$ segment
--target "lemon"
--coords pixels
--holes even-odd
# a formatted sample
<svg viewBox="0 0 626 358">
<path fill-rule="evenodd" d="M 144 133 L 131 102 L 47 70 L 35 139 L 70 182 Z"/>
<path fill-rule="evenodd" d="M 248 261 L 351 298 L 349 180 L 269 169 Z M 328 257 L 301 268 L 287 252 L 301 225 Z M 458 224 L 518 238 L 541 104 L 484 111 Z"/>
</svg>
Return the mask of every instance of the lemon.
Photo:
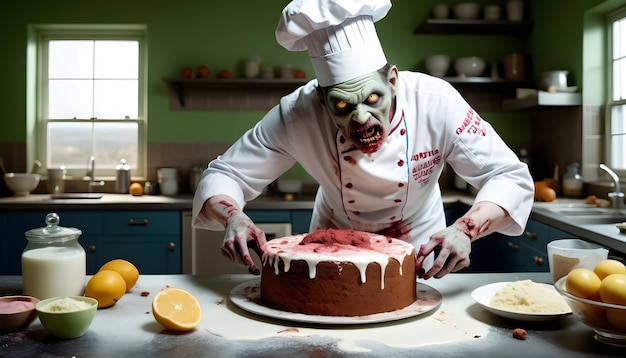
<svg viewBox="0 0 626 358">
<path fill-rule="evenodd" d="M 616 273 L 626 274 L 626 266 L 621 262 L 617 260 L 611 259 L 607 259 L 602 261 L 595 266 L 594 271 L 598 276 L 602 280 L 611 274 Z"/>
<path fill-rule="evenodd" d="M 600 297 L 599 293 L 601 285 L 601 281 L 594 271 L 584 268 L 577 268 L 569 272 L 566 279 L 566 291 L 577 297 L 592 300 L 599 301 Z"/>
<path fill-rule="evenodd" d="M 130 291 L 137 281 L 139 276 L 139 272 L 137 268 L 131 263 L 123 259 L 114 259 L 104 264 L 100 269 L 100 271 L 105 270 L 111 270 L 116 272 L 121 275 L 125 282 L 126 288 L 125 292 Z"/>
<path fill-rule="evenodd" d="M 85 288 L 85 296 L 95 298 L 98 302 L 98 308 L 104 308 L 112 306 L 118 301 L 120 300 L 126 291 L 126 283 L 121 275 L 114 271 L 108 270 L 101 270 L 91 277 Z"/>
<path fill-rule="evenodd" d="M 622 305 L 626 305 L 626 274 L 621 274 L 617 273 L 615 274 L 611 274 L 602 280 L 601 285 L 599 290 L 599 294 L 603 302 L 608 303 Z"/>
<path fill-rule="evenodd" d="M 200 322 L 202 314 L 202 309 L 197 299 L 188 292 L 182 289 L 174 288 L 165 288 L 158 293 L 154 298 L 152 304 L 152 309 L 153 315 L 157 322 L 167 329 L 175 331 L 189 331 L 194 329 Z"/>
</svg>

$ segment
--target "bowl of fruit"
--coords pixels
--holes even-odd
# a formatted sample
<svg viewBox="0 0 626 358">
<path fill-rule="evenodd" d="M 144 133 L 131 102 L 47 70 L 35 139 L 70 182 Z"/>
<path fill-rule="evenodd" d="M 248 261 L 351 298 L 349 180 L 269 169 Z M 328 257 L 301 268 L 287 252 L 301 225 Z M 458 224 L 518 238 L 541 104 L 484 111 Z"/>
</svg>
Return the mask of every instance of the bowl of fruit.
<svg viewBox="0 0 626 358">
<path fill-rule="evenodd" d="M 612 259 L 607 259 L 597 264 L 593 270 L 582 268 L 576 268 L 560 279 L 554 284 L 556 289 L 563 297 L 572 310 L 573 314 L 584 324 L 593 329 L 595 333 L 595 339 L 603 343 L 626 347 L 626 267 L 622 262 Z"/>
</svg>

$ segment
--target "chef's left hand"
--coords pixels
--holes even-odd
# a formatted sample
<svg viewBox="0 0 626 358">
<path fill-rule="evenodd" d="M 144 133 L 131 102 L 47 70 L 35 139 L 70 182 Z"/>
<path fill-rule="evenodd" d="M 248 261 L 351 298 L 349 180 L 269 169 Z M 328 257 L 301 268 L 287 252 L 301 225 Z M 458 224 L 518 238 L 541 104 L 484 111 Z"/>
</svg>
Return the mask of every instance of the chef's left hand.
<svg viewBox="0 0 626 358">
<path fill-rule="evenodd" d="M 456 223 L 432 235 L 427 243 L 421 246 L 417 254 L 416 267 L 419 277 L 423 279 L 428 279 L 432 277 L 440 278 L 451 272 L 455 272 L 470 265 L 469 255 L 471 250 L 471 241 L 469 236 L 465 232 L 462 226 Z M 433 266 L 425 273 L 422 267 L 423 261 L 433 252 L 435 252 L 435 258 Z"/>
</svg>

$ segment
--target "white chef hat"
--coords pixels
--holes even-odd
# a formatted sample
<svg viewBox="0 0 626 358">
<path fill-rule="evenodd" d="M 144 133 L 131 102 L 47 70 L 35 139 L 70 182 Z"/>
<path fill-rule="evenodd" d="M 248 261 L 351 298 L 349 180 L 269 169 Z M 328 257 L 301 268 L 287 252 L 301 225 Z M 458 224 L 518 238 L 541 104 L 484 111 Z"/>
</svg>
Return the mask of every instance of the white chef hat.
<svg viewBox="0 0 626 358">
<path fill-rule="evenodd" d="M 384 17 L 391 7 L 391 2 L 387 0 L 293 0 L 284 9 L 276 30 L 276 39 L 282 46 L 291 51 L 297 51 L 308 50 L 309 54 L 319 85 L 328 86 L 344 82 L 379 69 L 385 65 L 387 61 L 377 35 L 374 23 Z"/>
</svg>

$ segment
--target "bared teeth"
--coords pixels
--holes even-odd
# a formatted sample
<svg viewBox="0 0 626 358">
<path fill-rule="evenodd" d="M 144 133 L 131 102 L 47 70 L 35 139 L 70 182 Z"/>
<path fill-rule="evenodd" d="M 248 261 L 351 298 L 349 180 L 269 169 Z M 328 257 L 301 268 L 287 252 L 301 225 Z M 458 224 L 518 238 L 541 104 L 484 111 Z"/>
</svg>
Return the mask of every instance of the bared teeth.
<svg viewBox="0 0 626 358">
<path fill-rule="evenodd" d="M 381 137 L 380 133 L 377 131 L 375 127 L 371 127 L 366 130 L 359 132 L 360 138 L 359 136 L 359 140 L 361 143 L 368 144 L 373 143 L 380 139 Z"/>
</svg>

